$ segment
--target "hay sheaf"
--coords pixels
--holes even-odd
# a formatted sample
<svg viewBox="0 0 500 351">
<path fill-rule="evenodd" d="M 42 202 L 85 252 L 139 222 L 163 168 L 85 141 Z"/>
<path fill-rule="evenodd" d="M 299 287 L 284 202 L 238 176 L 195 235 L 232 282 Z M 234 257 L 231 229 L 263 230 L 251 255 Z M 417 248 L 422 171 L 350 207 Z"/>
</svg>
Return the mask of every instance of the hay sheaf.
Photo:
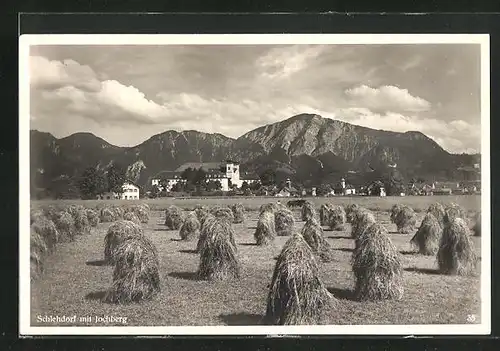
<svg viewBox="0 0 500 351">
<path fill-rule="evenodd" d="M 159 271 L 159 263 L 157 250 L 153 243 L 148 239 L 144 237 L 133 237 L 122 241 L 115 251 L 115 266 L 113 274 L 113 282 L 111 290 L 107 294 L 106 299 L 111 302 L 121 304 L 125 304 L 147 300 L 151 300 L 155 296 L 161 291 L 161 285 Z"/>
<path fill-rule="evenodd" d="M 277 234 L 276 231 L 275 216 L 273 212 L 267 211 L 263 211 L 259 216 L 257 223 L 256 229 L 254 233 L 254 237 L 257 245 L 261 246 L 271 244 L 269 243 L 273 242 Z"/>
<path fill-rule="evenodd" d="M 180 229 L 179 233 L 181 240 L 186 241 L 191 241 L 198 238 L 200 234 L 201 225 L 197 217 L 195 211 L 188 213 Z"/>
<path fill-rule="evenodd" d="M 174 205 L 171 205 L 166 209 L 165 214 L 165 224 L 168 229 L 173 230 L 179 230 L 184 220 L 184 214 L 182 209 Z"/>
<path fill-rule="evenodd" d="M 438 266 L 441 273 L 451 275 L 467 275 L 472 274 L 475 270 L 478 258 L 475 252 L 474 244 L 471 238 L 471 234 L 466 222 L 460 218 L 455 218 L 452 222 L 448 222 L 445 226 L 441 237 L 439 249 L 437 255 Z"/>
<path fill-rule="evenodd" d="M 429 206 L 427 213 L 429 213 L 433 215 L 437 220 L 441 227 L 444 223 L 445 210 L 444 206 L 440 203 L 434 203 Z"/>
<path fill-rule="evenodd" d="M 108 207 L 105 207 L 101 209 L 100 214 L 100 221 L 103 223 L 113 222 L 116 221 L 117 218 L 115 213 L 112 209 Z"/>
<path fill-rule="evenodd" d="M 352 219 L 351 233 L 351 237 L 356 240 L 361 237 L 367 228 L 376 222 L 375 216 L 368 210 L 359 208 L 357 211 L 353 212 Z"/>
<path fill-rule="evenodd" d="M 357 212 L 359 211 L 361 207 L 359 205 L 355 204 L 350 204 L 346 206 L 345 205 L 345 210 L 347 223 L 352 223 L 354 220 Z"/>
<path fill-rule="evenodd" d="M 125 214 L 125 210 L 119 206 L 113 206 L 111 209 L 113 212 L 116 220 L 122 219 L 124 214 Z"/>
<path fill-rule="evenodd" d="M 474 236 L 481 236 L 481 213 L 479 212 L 478 211 L 474 217 L 474 224 L 472 228 L 472 229 Z"/>
<path fill-rule="evenodd" d="M 278 205 L 276 203 L 270 202 L 271 203 L 262 204 L 259 209 L 259 214 L 261 214 L 264 212 L 269 212 L 274 213 L 277 209 Z"/>
<path fill-rule="evenodd" d="M 343 207 L 339 205 L 335 205 L 337 206 L 331 206 L 326 221 L 326 225 L 327 225 L 333 230 L 338 231 L 342 231 L 345 229 L 346 219 L 346 215 L 345 211 Z"/>
<path fill-rule="evenodd" d="M 467 222 L 467 214 L 465 210 L 459 205 L 455 203 L 449 203 L 445 208 L 445 214 L 443 220 L 443 222 L 444 226 L 445 226 L 452 223 L 456 218 L 460 218 Z"/>
<path fill-rule="evenodd" d="M 306 201 L 302 207 L 301 211 L 301 215 L 302 221 L 307 221 L 311 219 L 316 217 L 316 211 L 315 207 L 313 203 L 309 201 Z"/>
<path fill-rule="evenodd" d="M 30 212 L 30 224 L 31 224 L 40 219 L 42 219 L 46 217 L 46 216 L 43 210 L 39 209 L 31 209 Z"/>
<path fill-rule="evenodd" d="M 385 228 L 380 223 L 372 223 L 365 231 L 357 241 L 352 258 L 352 270 L 356 279 L 355 286 L 355 295 L 358 300 L 384 300 L 391 299 L 400 300 L 404 294 L 403 281 L 403 267 L 401 257 L 397 249 L 387 235 Z"/>
<path fill-rule="evenodd" d="M 210 213 L 208 213 L 200 222 L 200 233 L 199 238 L 197 244 L 196 251 L 199 252 L 204 244 L 205 240 L 207 236 L 207 228 L 211 227 L 214 221 L 216 221 L 216 217 L 214 216 Z"/>
<path fill-rule="evenodd" d="M 439 222 L 431 212 L 428 212 L 423 219 L 419 228 L 416 233 L 413 237 L 410 242 L 413 245 L 417 248 L 419 253 L 423 255 L 435 255 L 438 250 L 442 232 L 442 228 Z"/>
<path fill-rule="evenodd" d="M 237 250 L 234 238 L 234 232 L 231 225 L 227 220 L 220 218 L 216 218 L 206 222 L 203 229 L 204 234 L 204 238 L 203 242 L 200 246 L 200 261 L 197 273 L 198 278 L 204 280 L 225 280 L 235 278 L 239 278 L 240 274 L 240 266 L 237 255 Z"/>
<path fill-rule="evenodd" d="M 133 212 L 137 217 L 139 219 L 141 223 L 148 223 L 149 221 L 149 212 L 148 208 L 146 208 L 144 204 L 142 204 L 134 207 Z"/>
<path fill-rule="evenodd" d="M 50 220 L 45 217 L 40 217 L 31 225 L 32 231 L 40 235 L 43 239 L 49 252 L 55 251 L 56 245 L 59 241 L 59 233 L 55 224 Z"/>
<path fill-rule="evenodd" d="M 304 224 L 302 229 L 301 234 L 303 238 L 311 248 L 314 253 L 324 262 L 328 262 L 332 261 L 332 256 L 333 252 L 329 243 L 324 237 L 324 233 L 322 228 L 319 223 L 316 219 L 312 218 Z"/>
<path fill-rule="evenodd" d="M 391 209 L 390 214 L 390 219 L 392 223 L 396 223 L 396 219 L 403 207 L 403 205 L 399 204 L 394 204 Z"/>
<path fill-rule="evenodd" d="M 87 209 L 86 212 L 87 217 L 89 224 L 91 227 L 95 227 L 99 224 L 100 220 L 99 214 L 94 210 L 92 209 Z"/>
<path fill-rule="evenodd" d="M 144 235 L 142 228 L 137 224 L 131 221 L 121 220 L 115 223 L 109 227 L 106 235 L 104 239 L 104 259 L 107 263 L 111 264 L 115 263 L 115 252 L 118 247 L 126 240 L 133 238 L 142 238 Z"/>
<path fill-rule="evenodd" d="M 310 247 L 300 234 L 294 234 L 285 244 L 276 262 L 268 295 L 265 319 L 265 323 L 271 325 L 313 325 L 319 323 L 324 308 L 335 299 L 327 290 L 320 278 L 318 265 Z"/>
<path fill-rule="evenodd" d="M 135 212 L 126 212 L 123 216 L 123 220 L 129 221 L 133 222 L 138 225 L 141 225 L 141 221 L 140 220 L 137 216 Z"/>
<path fill-rule="evenodd" d="M 408 234 L 414 231 L 416 224 L 417 219 L 416 214 L 413 209 L 407 206 L 403 205 L 395 216 L 394 221 L 397 227 L 397 231 L 402 234 Z"/>
<path fill-rule="evenodd" d="M 233 214 L 233 223 L 243 223 L 245 220 L 245 209 L 243 205 L 244 204 L 238 203 L 231 205 L 231 209 Z"/>
<path fill-rule="evenodd" d="M 286 208 L 279 208 L 274 214 L 274 221 L 276 233 L 279 236 L 290 236 L 293 230 L 295 221 L 294 216 L 292 211 Z"/>
<path fill-rule="evenodd" d="M 212 208 L 210 212 L 217 218 L 221 218 L 226 220 L 230 223 L 234 223 L 234 217 L 233 212 L 229 207 L 225 207 L 217 206 L 213 208 Z"/>
<path fill-rule="evenodd" d="M 61 211 L 56 219 L 54 223 L 59 233 L 59 237 L 61 242 L 69 242 L 74 240 L 76 235 L 76 230 L 75 223 L 73 218 L 70 214 L 65 211 Z"/>
<path fill-rule="evenodd" d="M 331 204 L 322 204 L 320 208 L 319 215 L 320 221 L 320 225 L 324 226 L 328 225 L 328 220 L 330 212 L 333 207 L 333 205 Z"/>
<path fill-rule="evenodd" d="M 44 265 L 44 257 L 48 250 L 48 248 L 44 239 L 42 236 L 31 228 L 30 235 L 30 279 L 35 280 L 43 273 Z"/>
<path fill-rule="evenodd" d="M 79 235 L 88 234 L 90 231 L 90 224 L 87 217 L 86 209 L 84 208 L 79 208 L 74 211 L 73 211 L 72 215 L 74 220 L 76 232 Z"/>
</svg>

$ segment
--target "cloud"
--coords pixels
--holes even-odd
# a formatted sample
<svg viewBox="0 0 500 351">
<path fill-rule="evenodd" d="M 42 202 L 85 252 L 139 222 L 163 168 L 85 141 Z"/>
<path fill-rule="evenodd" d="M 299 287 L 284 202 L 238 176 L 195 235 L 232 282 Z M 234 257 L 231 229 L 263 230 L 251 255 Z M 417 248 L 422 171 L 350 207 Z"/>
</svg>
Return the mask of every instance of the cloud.
<svg viewBox="0 0 500 351">
<path fill-rule="evenodd" d="M 354 88 L 348 89 L 345 92 L 346 96 L 350 99 L 351 104 L 360 107 L 364 107 L 377 110 L 386 110 L 412 112 L 426 111 L 429 110 L 431 106 L 429 102 L 419 97 L 412 96 L 407 89 L 402 89 L 395 86 L 388 85 L 377 88 L 372 88 L 366 85 L 361 85 Z"/>
<path fill-rule="evenodd" d="M 307 67 L 311 60 L 313 60 L 326 50 L 325 46 L 319 45 L 313 45 L 309 46 L 301 45 L 294 45 L 292 46 L 278 47 L 270 50 L 264 55 L 257 59 L 256 64 L 259 69 L 262 76 L 268 79 L 282 79 L 287 78 Z"/>
<path fill-rule="evenodd" d="M 30 80 L 31 86 L 41 89 L 56 89 L 67 86 L 73 86 L 86 91 L 98 91 L 100 88 L 100 83 L 94 71 L 88 66 L 81 65 L 77 62 L 73 60 L 55 61 L 51 61 L 41 56 L 30 56 Z"/>
</svg>

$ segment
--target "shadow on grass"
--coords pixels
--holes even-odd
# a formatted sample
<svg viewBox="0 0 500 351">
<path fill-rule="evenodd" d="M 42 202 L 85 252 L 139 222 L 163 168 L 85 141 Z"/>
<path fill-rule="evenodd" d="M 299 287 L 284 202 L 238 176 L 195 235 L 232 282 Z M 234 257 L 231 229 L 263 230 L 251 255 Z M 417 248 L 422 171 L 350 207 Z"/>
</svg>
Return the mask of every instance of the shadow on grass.
<svg viewBox="0 0 500 351">
<path fill-rule="evenodd" d="M 399 252 L 403 255 L 418 255 L 418 252 L 416 251 L 406 250 L 404 250 Z"/>
<path fill-rule="evenodd" d="M 347 252 L 353 252 L 354 249 L 350 248 L 332 248 L 333 250 Z"/>
<path fill-rule="evenodd" d="M 110 265 L 107 261 L 103 260 L 94 260 L 92 261 L 88 261 L 87 260 L 86 265 L 91 266 L 108 266 Z"/>
<path fill-rule="evenodd" d="M 196 250 L 192 249 L 182 249 L 184 250 L 179 250 L 180 253 L 197 254 L 198 252 Z"/>
<path fill-rule="evenodd" d="M 179 238 L 171 238 L 170 241 L 179 242 L 183 240 Z"/>
<path fill-rule="evenodd" d="M 238 313 L 224 314 L 219 315 L 219 319 L 227 325 L 239 326 L 262 325 L 263 316 L 258 314 L 253 314 L 242 312 Z"/>
<path fill-rule="evenodd" d="M 106 302 L 106 296 L 108 292 L 105 290 L 101 291 L 97 291 L 89 293 L 86 295 L 85 296 L 85 300 L 94 301 Z"/>
<path fill-rule="evenodd" d="M 326 238 L 333 239 L 352 239 L 352 237 L 350 236 L 329 236 Z"/>
<path fill-rule="evenodd" d="M 438 275 L 442 274 L 436 269 L 424 268 L 410 267 L 408 268 L 403 269 L 408 272 L 412 272 L 424 274 Z"/>
<path fill-rule="evenodd" d="M 169 229 L 165 227 L 166 228 L 156 228 L 152 230 L 155 232 L 161 232 L 170 231 L 174 231 L 170 229 Z"/>
<path fill-rule="evenodd" d="M 196 272 L 171 272 L 173 273 L 169 273 L 168 276 L 179 279 L 186 280 L 195 281 L 199 280 Z"/>
<path fill-rule="evenodd" d="M 252 230 L 256 230 L 257 228 L 257 226 L 250 226 L 252 227 L 247 227 L 247 229 Z"/>
<path fill-rule="evenodd" d="M 247 246 L 257 246 L 257 243 L 241 243 L 238 245 Z"/>
<path fill-rule="evenodd" d="M 347 289 L 343 289 L 332 287 L 328 287 L 327 290 L 338 299 L 340 299 L 352 301 L 358 301 L 355 297 L 354 292 L 353 290 Z"/>
</svg>

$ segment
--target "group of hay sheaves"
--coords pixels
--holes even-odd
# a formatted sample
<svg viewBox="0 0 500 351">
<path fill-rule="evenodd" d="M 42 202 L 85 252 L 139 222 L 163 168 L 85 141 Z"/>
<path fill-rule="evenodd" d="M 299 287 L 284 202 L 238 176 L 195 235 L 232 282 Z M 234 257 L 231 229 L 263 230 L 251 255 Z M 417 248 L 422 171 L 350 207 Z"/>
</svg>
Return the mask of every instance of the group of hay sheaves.
<svg viewBox="0 0 500 351">
<path fill-rule="evenodd" d="M 401 256 L 388 235 L 386 228 L 377 222 L 372 212 L 355 204 L 345 206 L 326 204 L 322 205 L 318 215 L 313 203 L 306 201 L 301 210 L 301 219 L 305 222 L 300 232 L 294 232 L 295 219 L 292 210 L 279 203 L 269 203 L 261 206 L 254 235 L 256 245 L 263 246 L 272 244 L 277 236 L 289 236 L 277 259 L 269 289 L 264 323 L 281 325 L 300 324 L 317 324 L 320 318 L 322 307 L 337 300 L 326 288 L 319 276 L 319 262 L 331 262 L 333 251 L 324 236 L 323 227 L 328 227 L 333 230 L 344 230 L 347 223 L 351 224 L 351 235 L 355 242 L 351 263 L 355 281 L 354 296 L 360 300 L 402 299 L 403 293 L 403 270 Z M 110 226 L 105 238 L 104 258 L 106 262 L 114 265 L 113 284 L 105 299 L 117 303 L 127 303 L 150 299 L 161 291 L 158 251 L 152 242 L 145 236 L 140 224 L 149 220 L 149 207 L 144 204 L 124 209 L 105 207 L 99 213 L 79 206 L 73 206 L 57 214 L 49 209 L 42 214 L 32 213 L 32 263 L 39 250 L 41 241 L 48 253 L 61 238 L 74 238 L 76 233 L 100 222 L 117 221 Z M 176 206 L 171 206 L 165 210 L 165 225 L 167 229 L 179 231 L 180 239 L 184 241 L 197 241 L 196 249 L 200 257 L 197 275 L 200 280 L 222 280 L 240 277 L 240 264 L 238 258 L 233 223 L 242 223 L 245 219 L 245 209 L 240 203 L 228 207 L 218 206 L 211 208 L 199 205 L 192 211 L 185 211 Z M 456 204 L 447 205 L 433 204 L 429 208 L 416 233 L 410 241 L 422 255 L 436 255 L 440 272 L 444 274 L 468 274 L 473 272 L 477 260 L 465 211 Z M 396 204 L 391 211 L 391 221 L 395 223 L 399 233 L 406 234 L 413 232 L 416 224 L 416 214 L 410 207 Z M 472 230 L 475 235 L 480 235 L 480 215 L 477 215 Z"/>
<path fill-rule="evenodd" d="M 30 233 L 30 261 L 31 279 L 34 280 L 40 277 L 44 269 L 44 263 L 47 256 L 55 251 L 58 243 L 71 242 L 75 240 L 79 236 L 90 233 L 91 228 L 96 226 L 101 222 L 114 222 L 122 219 L 131 221 L 138 224 L 148 222 L 149 218 L 149 207 L 145 205 L 131 206 L 123 208 L 118 206 L 110 206 L 104 205 L 97 208 L 89 208 L 79 205 L 71 205 L 66 207 L 49 205 L 41 208 L 32 209 L 30 215 L 31 228 Z"/>
</svg>

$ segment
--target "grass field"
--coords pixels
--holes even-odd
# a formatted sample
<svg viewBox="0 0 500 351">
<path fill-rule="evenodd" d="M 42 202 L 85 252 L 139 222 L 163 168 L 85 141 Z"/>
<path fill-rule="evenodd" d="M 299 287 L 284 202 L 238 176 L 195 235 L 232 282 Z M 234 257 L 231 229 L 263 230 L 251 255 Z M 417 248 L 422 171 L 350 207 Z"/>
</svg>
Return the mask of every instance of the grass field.
<svg viewBox="0 0 500 351">
<path fill-rule="evenodd" d="M 241 279 L 225 282 L 196 281 L 195 275 L 199 262 L 199 255 L 193 252 L 197 242 L 180 242 L 178 231 L 168 231 L 163 224 L 165 214 L 159 210 L 173 203 L 183 207 L 191 207 L 197 204 L 216 204 L 215 199 L 161 200 L 148 201 L 153 206 L 149 223 L 143 225 L 147 235 L 157 247 L 160 254 L 160 268 L 162 292 L 152 301 L 128 305 L 114 305 L 99 301 L 112 282 L 112 267 L 102 265 L 104 238 L 109 223 L 100 224 L 87 235 L 79 236 L 74 242 L 58 244 L 57 252 L 47 257 L 45 270 L 41 278 L 31 284 L 31 320 L 33 326 L 64 325 L 118 325 L 141 326 L 222 325 L 258 325 L 265 312 L 267 294 L 276 258 L 288 237 L 277 237 L 273 246 L 263 247 L 255 246 L 253 236 L 258 212 L 249 212 L 245 223 L 233 224 L 242 269 Z M 412 254 L 409 242 L 413 234 L 394 234 L 395 227 L 389 220 L 387 210 L 396 202 L 396 198 L 352 198 L 362 205 L 374 209 L 378 220 L 385 225 L 393 242 L 402 254 L 404 269 L 404 296 L 401 301 L 359 302 L 352 297 L 354 278 L 351 272 L 350 259 L 354 244 L 348 226 L 345 231 L 325 231 L 325 236 L 335 250 L 333 262 L 321 264 L 321 278 L 338 301 L 327 308 L 321 319 L 322 324 L 465 324 L 469 315 L 475 315 L 475 323 L 480 322 L 480 272 L 472 276 L 445 276 L 437 273 L 435 258 Z M 407 202 L 417 209 L 424 209 L 432 202 L 457 202 L 470 211 L 479 210 L 479 197 L 462 197 L 439 199 L 435 197 L 415 197 L 397 198 L 397 202 Z M 37 316 L 74 316 L 78 317 L 75 323 L 50 324 L 37 321 Z M 224 203 L 241 202 L 248 208 L 257 208 L 261 203 L 273 200 L 249 198 L 219 201 Z M 126 322 L 96 323 L 95 316 L 126 317 Z M 480 257 L 480 238 L 472 237 L 476 249 Z M 303 225 L 296 210 L 296 229 L 300 230 Z M 351 199 L 332 198 L 330 202 L 348 203 Z M 91 321 L 78 320 L 90 315 Z M 316 198 L 317 206 L 325 199 Z M 419 213 L 419 223 L 424 213 Z M 86 202 L 87 208 L 94 205 Z"/>
<path fill-rule="evenodd" d="M 342 197 L 317 197 L 303 198 L 315 203 L 317 207 L 324 203 L 328 203 L 345 205 L 355 203 L 370 210 L 377 211 L 389 211 L 395 203 L 405 204 L 411 206 L 416 212 L 426 211 L 430 204 L 436 202 L 447 203 L 454 202 L 460 205 L 468 211 L 479 211 L 481 202 L 479 195 L 459 196 L 419 196 L 397 197 L 374 197 L 364 196 Z M 280 200 L 283 204 L 295 198 L 261 197 L 229 197 L 223 198 L 212 197 L 208 198 L 176 198 L 142 199 L 138 202 L 149 204 L 152 210 L 164 210 L 170 205 L 175 205 L 184 208 L 193 208 L 198 204 L 211 206 L 222 203 L 226 205 L 230 205 L 236 203 L 242 203 L 247 210 L 257 210 L 263 203 Z M 103 206 L 107 204 L 120 205 L 137 203 L 137 200 L 42 200 L 30 202 L 32 207 L 42 206 L 51 204 L 60 205 L 64 207 L 73 204 L 81 204 L 87 207 Z"/>
</svg>

